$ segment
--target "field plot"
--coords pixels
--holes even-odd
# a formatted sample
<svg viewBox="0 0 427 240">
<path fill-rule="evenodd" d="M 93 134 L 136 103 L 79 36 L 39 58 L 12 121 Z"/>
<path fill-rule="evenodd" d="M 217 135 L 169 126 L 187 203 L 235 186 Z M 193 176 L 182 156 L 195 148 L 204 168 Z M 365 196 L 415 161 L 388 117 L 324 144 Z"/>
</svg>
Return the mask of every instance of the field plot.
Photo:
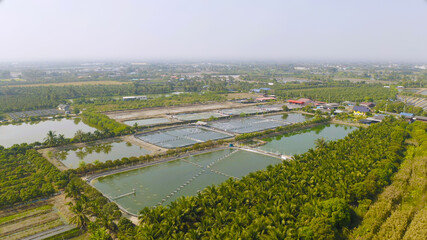
<svg viewBox="0 0 427 240">
<path fill-rule="evenodd" d="M 162 124 L 169 123 L 173 122 L 170 119 L 166 118 L 150 118 L 148 119 L 144 119 L 136 120 L 126 121 L 123 123 L 130 126 L 134 126 L 135 124 L 135 123 L 139 126 L 150 126 Z"/>
<path fill-rule="evenodd" d="M 218 113 L 219 112 L 210 111 L 212 112 L 189 113 L 187 114 L 179 114 L 175 116 L 174 117 L 181 121 L 193 121 L 198 120 L 209 119 L 210 117 L 214 117 L 216 118 L 226 116 L 226 115 Z"/>
<path fill-rule="evenodd" d="M 175 128 L 167 130 L 161 130 L 145 134 L 136 135 L 136 137 L 144 141 L 161 147 L 168 148 L 174 148 L 187 146 L 192 145 L 198 143 L 205 142 L 209 140 L 215 140 L 228 138 L 233 135 L 229 135 L 196 127 L 184 127 L 182 128 Z"/>
<path fill-rule="evenodd" d="M 92 181 L 92 185 L 131 213 L 136 214 L 143 208 L 159 205 L 166 205 L 182 196 L 188 196 L 195 195 L 206 187 L 226 181 L 229 177 L 238 178 L 246 175 L 251 172 L 266 168 L 268 165 L 281 163 L 280 159 L 241 150 L 230 149 L 226 149 L 183 158 L 169 162 L 143 168 L 131 171 L 112 175 L 96 179 Z M 133 191 L 135 188 L 135 194 L 131 194 L 121 198 L 116 197 Z"/>
<path fill-rule="evenodd" d="M 212 127 L 225 131 L 237 133 L 241 134 L 242 133 L 247 133 L 261 131 L 276 128 L 276 127 L 289 125 L 290 124 L 284 121 L 279 121 L 272 119 L 261 118 L 253 117 L 248 118 L 234 119 L 218 121 L 210 123 L 208 124 Z"/>
<path fill-rule="evenodd" d="M 50 234 L 54 235 L 74 228 L 74 226 L 68 225 L 65 219 L 61 218 L 56 208 L 51 203 L 39 206 L 25 209 L 21 211 L 8 211 L 0 212 L 0 240 L 7 239 L 9 240 L 20 239 L 38 234 L 43 235 L 42 233 Z"/>
<path fill-rule="evenodd" d="M 148 154 L 151 152 L 139 146 L 133 145 L 129 143 L 122 141 L 109 141 L 111 142 L 96 143 L 98 142 L 90 143 L 83 147 L 73 147 L 66 149 L 61 148 L 53 151 L 54 157 L 68 168 L 77 168 L 81 164 L 95 163 L 96 161 L 103 162 L 110 160 L 114 161 L 114 160 L 123 158 L 124 157 L 137 157 Z"/>
</svg>

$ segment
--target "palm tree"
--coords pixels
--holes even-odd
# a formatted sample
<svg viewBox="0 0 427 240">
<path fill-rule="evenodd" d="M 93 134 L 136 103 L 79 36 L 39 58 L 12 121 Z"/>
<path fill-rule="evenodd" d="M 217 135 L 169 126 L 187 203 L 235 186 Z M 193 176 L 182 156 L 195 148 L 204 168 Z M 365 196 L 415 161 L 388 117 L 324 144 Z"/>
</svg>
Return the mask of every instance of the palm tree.
<svg viewBox="0 0 427 240">
<path fill-rule="evenodd" d="M 59 134 L 57 140 L 58 143 L 61 144 L 65 143 L 65 136 L 63 134 Z"/>
<path fill-rule="evenodd" d="M 66 197 L 71 198 L 73 198 L 79 200 L 79 199 L 81 195 L 82 190 L 83 192 L 83 187 L 77 184 L 72 181 L 67 185 L 67 187 L 65 189 Z"/>
<path fill-rule="evenodd" d="M 57 141 L 55 132 L 54 131 L 50 131 L 47 133 L 47 137 L 43 140 L 45 140 L 45 144 L 48 144 L 46 145 L 51 146 L 55 145 L 56 141 Z"/>
<path fill-rule="evenodd" d="M 78 201 L 74 204 L 70 202 L 68 205 L 70 205 L 70 208 L 71 212 L 75 215 L 70 219 L 71 223 L 77 224 L 76 225 L 82 230 L 86 230 L 89 222 L 90 222 L 89 218 L 86 216 L 90 213 L 89 212 L 86 205 L 80 201 Z"/>
<path fill-rule="evenodd" d="M 325 138 L 322 137 L 318 139 L 317 138 L 315 142 L 316 148 L 325 148 L 327 145 L 327 140 L 326 142 Z"/>
</svg>

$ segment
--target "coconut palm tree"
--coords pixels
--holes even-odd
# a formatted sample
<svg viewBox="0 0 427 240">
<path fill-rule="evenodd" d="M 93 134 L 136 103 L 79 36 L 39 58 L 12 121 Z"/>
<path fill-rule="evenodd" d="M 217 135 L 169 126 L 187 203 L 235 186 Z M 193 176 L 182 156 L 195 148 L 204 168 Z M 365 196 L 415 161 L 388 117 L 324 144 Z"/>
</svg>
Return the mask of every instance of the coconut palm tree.
<svg viewBox="0 0 427 240">
<path fill-rule="evenodd" d="M 49 145 L 47 146 L 52 146 L 56 144 L 57 140 L 57 136 L 54 131 L 50 131 L 47 133 L 47 137 L 43 140 L 45 140 L 45 144 Z"/>
<path fill-rule="evenodd" d="M 318 139 L 317 138 L 315 142 L 316 148 L 325 148 L 327 145 L 327 140 L 326 142 L 325 138 L 322 137 Z"/>
<path fill-rule="evenodd" d="M 89 218 L 87 216 L 89 213 L 86 204 L 82 203 L 82 201 L 76 201 L 76 203 L 74 204 L 70 202 L 69 204 L 71 212 L 75 215 L 70 219 L 71 223 L 77 224 L 76 225 L 82 230 L 86 230 L 89 222 L 90 222 Z"/>
</svg>

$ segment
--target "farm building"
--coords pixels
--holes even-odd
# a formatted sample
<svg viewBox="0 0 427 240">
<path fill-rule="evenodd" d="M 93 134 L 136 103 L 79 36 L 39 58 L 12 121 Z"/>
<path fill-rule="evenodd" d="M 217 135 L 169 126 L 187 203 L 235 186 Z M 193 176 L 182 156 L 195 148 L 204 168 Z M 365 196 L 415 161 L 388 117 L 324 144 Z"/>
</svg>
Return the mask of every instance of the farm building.
<svg viewBox="0 0 427 240">
<path fill-rule="evenodd" d="M 360 106 L 355 106 L 353 109 L 354 114 L 359 115 L 366 115 L 366 113 L 370 112 L 370 109 L 368 107 Z"/>
<path fill-rule="evenodd" d="M 288 103 L 299 105 L 307 105 L 313 102 L 312 100 L 305 98 L 301 98 L 297 100 L 288 100 Z"/>
<path fill-rule="evenodd" d="M 70 106 L 66 104 L 61 104 L 57 106 L 58 110 L 63 111 L 69 111 Z"/>
<path fill-rule="evenodd" d="M 400 115 L 401 116 L 402 116 L 406 118 L 410 118 L 414 117 L 414 114 L 412 113 L 401 112 Z"/>
</svg>

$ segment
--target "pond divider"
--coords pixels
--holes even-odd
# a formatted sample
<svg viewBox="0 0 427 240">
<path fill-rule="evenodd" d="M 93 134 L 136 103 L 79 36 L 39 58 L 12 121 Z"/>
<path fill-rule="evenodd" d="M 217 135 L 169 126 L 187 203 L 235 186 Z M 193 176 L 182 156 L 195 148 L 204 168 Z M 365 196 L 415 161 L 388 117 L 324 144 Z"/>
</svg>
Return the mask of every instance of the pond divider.
<svg viewBox="0 0 427 240">
<path fill-rule="evenodd" d="M 136 191 L 134 188 L 133 191 L 125 194 L 120 195 L 116 197 L 112 198 L 112 200 L 116 200 L 130 195 L 136 195 Z"/>
<path fill-rule="evenodd" d="M 194 176 L 188 180 L 182 185 L 177 188 L 172 192 L 160 201 L 156 206 L 162 205 L 163 203 L 176 194 L 180 191 L 186 186 L 201 175 L 207 170 L 205 169 L 204 169 L 198 173 Z"/>
<path fill-rule="evenodd" d="M 170 198 L 176 194 L 193 181 L 199 177 L 208 170 L 211 172 L 227 177 L 236 179 L 240 180 L 240 178 L 235 177 L 219 171 L 210 168 L 216 163 L 229 157 L 234 153 L 238 151 L 239 150 L 233 150 L 233 151 L 217 159 L 212 162 L 206 167 L 202 165 L 189 161 L 185 159 L 181 159 L 181 161 L 187 162 L 200 168 L 202 168 L 202 170 L 194 176 L 192 177 L 183 184 L 177 188 L 160 201 L 159 202 L 156 206 L 162 205 L 165 202 Z"/>
<path fill-rule="evenodd" d="M 210 168 L 218 162 L 227 158 L 238 151 L 239 150 L 233 150 L 233 151 L 216 160 L 210 163 L 207 167 L 208 168 Z"/>
</svg>

